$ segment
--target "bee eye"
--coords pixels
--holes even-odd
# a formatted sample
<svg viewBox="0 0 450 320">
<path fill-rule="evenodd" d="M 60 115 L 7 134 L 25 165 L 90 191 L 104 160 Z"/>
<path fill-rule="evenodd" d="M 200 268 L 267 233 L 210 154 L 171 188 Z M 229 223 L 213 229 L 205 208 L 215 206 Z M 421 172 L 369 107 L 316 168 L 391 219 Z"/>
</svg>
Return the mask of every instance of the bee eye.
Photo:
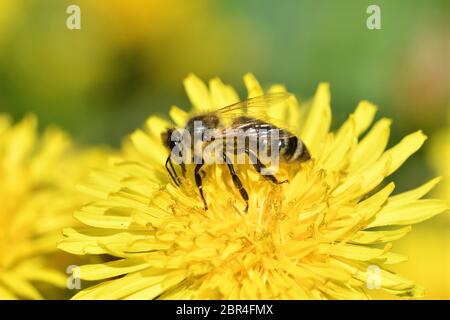
<svg viewBox="0 0 450 320">
<path fill-rule="evenodd" d="M 180 143 L 181 141 L 182 136 L 181 133 L 174 129 L 170 129 L 166 131 L 166 132 L 162 134 L 162 138 L 165 143 L 165 144 L 169 149 L 173 149 L 176 145 Z"/>
<path fill-rule="evenodd" d="M 177 141 L 171 141 L 170 144 L 170 149 L 174 149 L 175 147 L 178 143 Z"/>
</svg>

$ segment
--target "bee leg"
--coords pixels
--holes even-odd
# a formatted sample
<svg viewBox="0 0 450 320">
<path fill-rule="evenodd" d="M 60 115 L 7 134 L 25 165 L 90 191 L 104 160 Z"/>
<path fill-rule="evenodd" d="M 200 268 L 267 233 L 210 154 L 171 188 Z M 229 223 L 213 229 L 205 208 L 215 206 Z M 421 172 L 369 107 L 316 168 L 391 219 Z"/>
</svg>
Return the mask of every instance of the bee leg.
<svg viewBox="0 0 450 320">
<path fill-rule="evenodd" d="M 203 193 L 202 178 L 199 172 L 202 166 L 203 166 L 203 162 L 198 164 L 197 164 L 194 170 L 195 181 L 200 193 L 202 200 L 203 201 L 205 210 L 208 210 L 208 207 Z"/>
<path fill-rule="evenodd" d="M 179 183 L 177 184 L 178 186 L 181 185 L 181 182 L 179 177 L 175 169 L 171 160 L 171 158 L 169 159 L 169 163 L 170 165 L 172 170 L 177 182 Z M 182 166 L 184 166 L 184 163 L 181 163 Z"/>
<path fill-rule="evenodd" d="M 180 165 L 182 173 L 182 175 L 185 179 L 186 177 L 186 167 L 184 162 L 183 161 Z"/>
<path fill-rule="evenodd" d="M 165 167 L 173 181 L 178 187 L 180 186 L 179 179 L 177 175 L 173 165 L 171 161 L 170 155 L 169 155 L 165 163 Z M 173 174 L 172 172 L 169 168 L 168 166 L 170 163 L 170 166 L 173 171 Z"/>
<path fill-rule="evenodd" d="M 275 184 L 281 184 L 286 183 L 289 181 L 287 180 L 279 181 L 274 175 L 268 174 L 262 174 L 261 171 L 267 167 L 259 160 L 259 159 L 254 152 L 246 148 L 245 151 L 251 160 L 253 156 L 256 161 L 256 163 L 253 162 L 255 161 L 251 161 L 253 166 L 257 172 L 261 175 L 267 180 Z"/>
<path fill-rule="evenodd" d="M 233 165 L 228 157 L 227 157 L 224 153 L 223 158 L 227 165 L 234 184 L 237 189 L 239 190 L 241 197 L 245 200 L 246 204 L 246 206 L 244 210 L 244 213 L 248 211 L 249 204 L 248 203 L 249 199 L 247 191 L 244 188 L 240 179 L 236 173 L 234 169 Z"/>
</svg>

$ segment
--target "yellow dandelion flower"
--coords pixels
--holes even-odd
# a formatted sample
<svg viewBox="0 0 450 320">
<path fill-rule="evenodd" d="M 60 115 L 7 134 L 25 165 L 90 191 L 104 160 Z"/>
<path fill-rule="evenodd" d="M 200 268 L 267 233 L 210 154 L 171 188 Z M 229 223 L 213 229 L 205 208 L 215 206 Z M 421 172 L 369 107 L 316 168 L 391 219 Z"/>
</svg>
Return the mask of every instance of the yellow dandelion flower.
<svg viewBox="0 0 450 320">
<path fill-rule="evenodd" d="M 436 191 L 436 195 L 437 195 L 450 201 L 450 168 L 449 164 L 450 160 L 450 111 L 448 111 L 447 116 L 447 122 L 446 127 L 437 132 L 433 137 L 433 140 L 429 149 L 428 156 L 429 154 L 429 161 L 435 171 L 444 178 L 443 182 Z"/>
<path fill-rule="evenodd" d="M 73 210 L 81 205 L 85 199 L 85 195 L 76 195 L 74 185 L 76 180 L 104 157 L 101 152 L 86 152 L 76 155 L 68 136 L 59 129 L 50 126 L 40 137 L 37 132 L 37 121 L 34 115 L 27 116 L 15 125 L 8 116 L 0 113 L 0 299 L 20 298 L 31 299 L 40 299 L 46 296 L 38 287 L 47 289 L 49 285 L 65 288 L 66 280 L 65 270 L 56 271 L 56 265 L 61 261 L 61 252 L 57 250 L 56 246 L 61 236 L 61 227 L 75 224 L 72 215 Z"/>
<path fill-rule="evenodd" d="M 399 242 L 397 248 L 408 255 L 411 263 L 397 266 L 396 270 L 409 277 L 413 277 L 427 288 L 425 299 L 450 299 L 450 218 L 447 213 L 427 223 L 417 227 L 412 235 Z M 450 111 L 447 115 L 447 125 L 435 133 L 431 135 L 429 143 L 427 146 L 427 156 L 432 169 L 443 178 L 442 182 L 433 190 L 432 195 L 450 201 Z"/>
<path fill-rule="evenodd" d="M 229 173 L 220 165 L 205 166 L 204 190 L 209 209 L 205 210 L 192 178 L 184 179 L 180 189 L 173 184 L 164 168 L 168 152 L 161 143 L 161 134 L 171 124 L 160 117 L 152 116 L 146 121 L 146 130 L 138 130 L 131 135 L 122 159 L 104 170 L 94 172 L 81 188 L 99 199 L 77 211 L 74 216 L 86 227 L 65 229 L 60 248 L 75 254 L 109 254 L 118 258 L 108 263 L 84 265 L 80 269 L 81 279 L 100 280 L 100 284 L 81 290 L 74 299 L 331 299 L 369 298 L 372 291 L 378 288 L 395 295 L 413 297 L 423 295 L 423 289 L 412 281 L 390 271 L 389 266 L 407 260 L 404 256 L 391 252 L 392 242 L 406 235 L 413 225 L 444 211 L 447 205 L 441 200 L 421 199 L 440 179 L 434 179 L 415 189 L 392 196 L 395 183 L 381 183 L 422 146 L 426 138 L 420 130 L 411 134 L 386 151 L 390 130 L 391 120 L 381 119 L 361 138 L 373 121 L 377 107 L 366 101 L 361 102 L 343 125 L 335 132 L 330 131 L 332 117 L 328 84 L 320 84 L 311 102 L 300 104 L 293 98 L 279 108 L 271 108 L 266 111 L 272 117 L 285 120 L 286 125 L 300 127 L 299 135 L 308 147 L 312 158 L 295 169 L 282 163 L 278 174 L 289 179 L 287 184 L 275 185 L 262 179 L 249 164 L 235 166 L 250 197 L 248 213 L 243 213 L 245 205 L 233 186 Z M 194 111 L 206 111 L 236 102 L 239 98 L 233 88 L 216 79 L 211 80 L 208 87 L 197 77 L 191 75 L 183 82 Z M 183 127 L 191 114 L 173 106 L 169 115 L 177 126 Z M 248 74 L 244 79 L 250 98 L 264 93 L 252 75 Z M 270 87 L 269 92 L 285 90 L 281 85 Z"/>
<path fill-rule="evenodd" d="M 448 214 L 445 214 L 428 223 L 418 226 L 413 234 L 400 242 L 398 245 L 398 249 L 405 253 L 407 253 L 410 259 L 410 263 L 405 265 L 400 265 L 395 269 L 410 277 L 413 277 L 427 288 L 426 299 L 450 299 L 450 218 Z M 427 147 L 427 154 L 429 162 L 436 173 L 442 176 L 443 180 L 432 193 L 433 196 L 440 197 L 450 202 L 450 111 L 447 115 L 447 125 L 430 136 L 430 142 Z"/>
</svg>

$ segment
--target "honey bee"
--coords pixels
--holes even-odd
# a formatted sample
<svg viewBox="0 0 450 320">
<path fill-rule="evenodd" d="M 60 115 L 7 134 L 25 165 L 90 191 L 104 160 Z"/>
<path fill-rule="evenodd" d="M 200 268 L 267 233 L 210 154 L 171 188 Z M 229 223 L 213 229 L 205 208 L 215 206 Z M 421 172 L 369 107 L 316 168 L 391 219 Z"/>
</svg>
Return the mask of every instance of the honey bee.
<svg viewBox="0 0 450 320">
<path fill-rule="evenodd" d="M 248 209 L 248 194 L 235 170 L 232 159 L 237 155 L 249 157 L 254 168 L 264 178 L 272 183 L 277 184 L 288 182 L 287 180 L 279 181 L 272 172 L 267 173 L 267 166 L 260 153 L 263 148 L 269 156 L 276 154 L 280 161 L 291 164 L 303 162 L 310 159 L 310 155 L 306 146 L 300 138 L 285 127 L 278 126 L 265 115 L 266 108 L 286 101 L 292 95 L 284 91 L 255 97 L 221 108 L 215 111 L 195 115 L 188 120 L 186 126 L 181 130 L 188 137 L 189 143 L 181 138 L 181 133 L 174 138 L 177 129 L 173 127 L 166 130 L 161 136 L 163 143 L 169 151 L 169 155 L 165 163 L 165 167 L 173 181 L 178 187 L 182 184 L 172 162 L 175 148 L 182 151 L 190 151 L 188 157 L 177 163 L 180 165 L 183 177 L 186 177 L 186 163 L 195 163 L 194 172 L 195 181 L 206 211 L 208 206 L 204 196 L 201 169 L 207 162 L 202 151 L 214 144 L 221 149 L 220 162 L 226 164 L 234 185 L 238 190 L 246 204 L 245 213 Z M 238 140 L 242 137 L 242 133 L 246 133 L 242 143 L 238 144 Z M 194 143 L 190 143 L 193 139 Z"/>
</svg>

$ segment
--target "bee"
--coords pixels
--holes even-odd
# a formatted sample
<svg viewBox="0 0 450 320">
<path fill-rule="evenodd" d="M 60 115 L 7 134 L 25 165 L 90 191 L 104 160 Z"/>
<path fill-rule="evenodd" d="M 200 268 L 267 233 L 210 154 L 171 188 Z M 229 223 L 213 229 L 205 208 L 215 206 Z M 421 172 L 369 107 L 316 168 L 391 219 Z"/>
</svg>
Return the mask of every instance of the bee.
<svg viewBox="0 0 450 320">
<path fill-rule="evenodd" d="M 189 158 L 179 162 L 183 177 L 186 177 L 186 161 L 195 160 L 194 174 L 195 182 L 203 202 L 206 211 L 208 206 L 204 196 L 201 169 L 206 163 L 205 158 L 202 152 L 209 146 L 215 143 L 217 147 L 222 148 L 220 163 L 226 164 L 234 185 L 238 190 L 246 205 L 244 212 L 247 212 L 249 198 L 248 194 L 235 170 L 232 158 L 240 154 L 250 158 L 254 169 L 265 179 L 275 184 L 281 184 L 289 181 L 279 181 L 271 172 L 267 173 L 267 167 L 259 151 L 263 148 L 269 156 L 276 154 L 282 162 L 290 164 L 305 162 L 311 158 L 306 146 L 300 138 L 284 127 L 277 125 L 267 117 L 264 111 L 268 108 L 287 101 L 292 94 L 285 92 L 278 92 L 255 97 L 213 111 L 195 115 L 188 120 L 186 125 L 182 130 L 193 143 L 186 145 L 180 137 L 174 139 L 174 134 L 178 130 L 173 127 L 168 129 L 161 134 L 162 142 L 170 152 L 165 164 L 166 169 L 175 184 L 180 187 L 181 182 L 172 162 L 172 156 L 175 149 L 190 151 Z M 237 141 L 244 131 L 247 134 L 243 144 L 238 145 Z M 250 144 L 252 140 L 256 142 L 256 148 Z M 196 141 L 195 137 L 202 137 Z"/>
</svg>

